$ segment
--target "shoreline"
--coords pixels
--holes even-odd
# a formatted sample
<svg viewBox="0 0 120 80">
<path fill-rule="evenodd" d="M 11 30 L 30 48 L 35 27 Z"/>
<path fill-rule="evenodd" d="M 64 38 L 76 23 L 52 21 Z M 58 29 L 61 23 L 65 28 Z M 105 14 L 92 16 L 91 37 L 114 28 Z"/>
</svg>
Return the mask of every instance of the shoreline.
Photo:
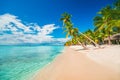
<svg viewBox="0 0 120 80">
<path fill-rule="evenodd" d="M 89 55 L 92 54 L 94 54 L 99 56 L 100 55 L 97 55 L 101 53 L 95 54 L 97 50 L 98 51 L 104 50 L 108 49 L 108 48 L 92 50 L 82 50 L 76 51 L 77 49 L 76 47 L 72 48 L 74 47 L 66 47 L 63 52 L 63 53 L 60 54 L 56 56 L 56 57 L 52 62 L 48 64 L 40 70 L 37 72 L 36 73 L 31 79 L 32 80 L 118 80 L 120 79 L 119 75 L 120 77 L 120 72 L 118 71 L 118 72 L 115 70 L 120 70 L 119 69 L 111 68 L 111 65 L 107 65 L 106 67 L 106 65 L 99 62 L 99 60 L 97 61 L 96 59 L 92 59 L 93 57 L 97 57 L 95 56 L 90 57 Z"/>
</svg>

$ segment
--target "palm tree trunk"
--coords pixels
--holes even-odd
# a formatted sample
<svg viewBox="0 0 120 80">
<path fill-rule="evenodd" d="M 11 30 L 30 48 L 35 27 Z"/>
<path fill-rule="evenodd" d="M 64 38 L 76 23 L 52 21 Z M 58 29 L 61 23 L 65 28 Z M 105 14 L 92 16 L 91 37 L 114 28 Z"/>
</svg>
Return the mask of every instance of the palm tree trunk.
<svg viewBox="0 0 120 80">
<path fill-rule="evenodd" d="M 111 45 L 111 40 L 109 35 L 108 38 L 108 45 Z"/>
<path fill-rule="evenodd" d="M 104 44 L 104 40 L 102 38 L 102 44 Z"/>
<path fill-rule="evenodd" d="M 79 44 L 81 44 L 81 45 L 84 49 L 88 49 L 86 46 L 77 39 L 76 39 Z"/>
<path fill-rule="evenodd" d="M 81 32 L 79 33 L 81 34 L 89 40 L 94 43 L 94 44 L 100 48 L 100 47 L 101 46 L 96 43 L 91 39 L 87 36 L 85 35 Z"/>
<path fill-rule="evenodd" d="M 111 43 L 110 32 L 107 34 L 109 34 L 108 39 L 108 45 L 109 45 L 113 44 Z"/>
</svg>

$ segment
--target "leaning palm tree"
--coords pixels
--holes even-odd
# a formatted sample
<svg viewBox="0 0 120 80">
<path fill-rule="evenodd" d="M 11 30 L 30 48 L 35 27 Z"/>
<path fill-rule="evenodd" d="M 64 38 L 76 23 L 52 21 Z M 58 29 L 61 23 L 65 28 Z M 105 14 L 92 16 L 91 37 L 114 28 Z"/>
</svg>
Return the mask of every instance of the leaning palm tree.
<svg viewBox="0 0 120 80">
<path fill-rule="evenodd" d="M 98 46 L 100 49 L 100 45 L 96 43 L 96 42 L 86 35 L 84 33 L 80 32 L 79 33 L 91 42 L 96 46 Z M 91 35 L 92 35 L 92 34 L 91 33 Z"/>
<path fill-rule="evenodd" d="M 84 37 L 92 42 L 96 45 L 99 45 L 94 42 L 94 41 L 84 34 L 81 32 L 77 30 L 79 29 L 73 28 L 73 25 L 70 18 L 71 18 L 71 15 L 67 13 L 66 13 L 62 14 L 62 16 L 61 20 L 62 20 L 64 24 L 63 23 L 63 28 L 65 28 L 65 30 L 63 31 L 67 32 L 66 37 L 70 36 L 75 38 L 85 49 L 87 49 L 86 46 L 82 45 L 84 44 L 79 41 L 78 40 L 78 35 L 79 33 L 84 36 Z"/>
<path fill-rule="evenodd" d="M 89 38 L 93 40 L 95 43 L 95 38 L 96 38 L 93 31 L 89 29 L 83 33 L 87 36 L 89 36 Z M 89 39 L 89 43 L 92 43 L 94 42 L 91 42 Z"/>
<path fill-rule="evenodd" d="M 71 31 L 71 36 L 79 43 L 77 44 L 83 45 L 81 46 L 85 49 L 88 49 L 85 45 L 83 41 L 82 43 L 80 39 L 79 41 L 79 32 L 78 28 L 73 28 Z"/>
<path fill-rule="evenodd" d="M 71 35 L 71 31 L 73 27 L 73 23 L 72 25 L 70 18 L 71 18 L 71 15 L 65 12 L 65 13 L 62 14 L 62 18 L 59 20 L 63 21 L 63 29 L 65 33 L 66 31 L 66 37 L 70 36 Z"/>
<path fill-rule="evenodd" d="M 82 45 L 82 43 L 77 40 L 78 32 L 79 32 L 77 28 L 73 28 L 73 25 L 70 19 L 71 17 L 71 15 L 67 13 L 63 13 L 65 14 L 62 14 L 62 18 L 61 19 L 63 22 L 63 28 L 65 33 L 66 31 L 66 37 L 71 36 L 71 37 L 76 39 L 85 49 L 87 49 L 86 46 Z"/>
</svg>

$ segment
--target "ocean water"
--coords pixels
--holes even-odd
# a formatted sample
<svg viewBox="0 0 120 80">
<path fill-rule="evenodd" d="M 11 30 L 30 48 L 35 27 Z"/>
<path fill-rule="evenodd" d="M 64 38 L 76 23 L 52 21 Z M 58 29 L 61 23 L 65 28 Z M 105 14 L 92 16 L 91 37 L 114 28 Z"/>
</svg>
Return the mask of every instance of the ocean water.
<svg viewBox="0 0 120 80">
<path fill-rule="evenodd" d="M 0 80 L 29 80 L 27 79 L 37 71 L 44 67 L 44 66 L 50 62 L 59 54 L 63 51 L 64 47 L 62 46 L 0 46 Z"/>
</svg>

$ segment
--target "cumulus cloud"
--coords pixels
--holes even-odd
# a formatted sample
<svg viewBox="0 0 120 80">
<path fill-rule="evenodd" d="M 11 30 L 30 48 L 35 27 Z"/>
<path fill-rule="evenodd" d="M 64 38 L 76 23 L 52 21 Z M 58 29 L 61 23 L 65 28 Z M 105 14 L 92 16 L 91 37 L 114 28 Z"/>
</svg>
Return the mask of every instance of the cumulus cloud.
<svg viewBox="0 0 120 80">
<path fill-rule="evenodd" d="M 18 32 L 16 31 L 20 29 L 26 31 L 24 32 L 28 32 L 30 30 L 28 26 L 26 26 L 23 24 L 22 23 L 20 19 L 17 19 L 17 16 L 16 16 L 9 14 L 3 14 L 5 15 L 1 15 L 0 18 L 0 25 L 1 23 L 0 27 L 0 31 L 9 31 Z"/>
<path fill-rule="evenodd" d="M 53 33 L 54 30 L 59 28 L 59 26 L 57 26 L 54 24 L 48 24 L 41 27 L 38 25 L 34 23 L 24 24 L 23 23 L 20 19 L 17 18 L 19 17 L 9 14 L 3 14 L 5 15 L 0 15 L 0 44 L 4 45 L 5 44 L 16 44 L 31 43 L 49 43 L 59 45 L 59 44 L 63 44 L 67 39 L 63 38 L 53 38 L 55 37 L 50 34 Z"/>
</svg>

